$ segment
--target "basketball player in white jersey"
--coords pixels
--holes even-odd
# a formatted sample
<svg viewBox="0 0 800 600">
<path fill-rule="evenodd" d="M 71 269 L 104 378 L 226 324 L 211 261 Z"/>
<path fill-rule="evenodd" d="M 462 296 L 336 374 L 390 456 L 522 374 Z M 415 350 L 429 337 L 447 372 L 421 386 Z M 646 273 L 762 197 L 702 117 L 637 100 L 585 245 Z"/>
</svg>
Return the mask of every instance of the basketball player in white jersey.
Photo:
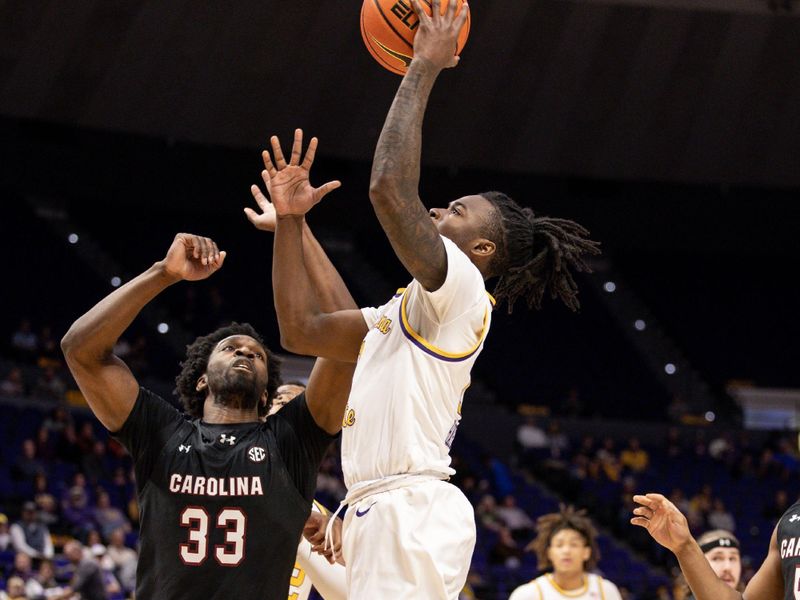
<svg viewBox="0 0 800 600">
<path fill-rule="evenodd" d="M 573 507 L 562 506 L 558 512 L 544 515 L 537 520 L 537 536 L 528 547 L 537 554 L 539 570 L 548 572 L 517 588 L 508 600 L 560 600 L 567 598 L 574 600 L 621 600 L 621 595 L 615 584 L 590 571 L 595 568 L 599 559 L 599 551 L 596 540 L 597 532 L 590 520 L 585 515 L 585 511 L 575 511 Z"/>
<path fill-rule="evenodd" d="M 278 216 L 273 267 L 276 309 L 284 348 L 297 353 L 358 362 L 343 425 L 342 462 L 348 492 L 343 545 L 349 595 L 353 598 L 456 599 L 466 579 L 475 541 L 474 510 L 460 490 L 445 482 L 452 474 L 449 451 L 460 418 L 462 397 L 470 381 L 470 370 L 482 347 L 491 322 L 492 300 L 485 291 L 484 279 L 499 277 L 495 293 L 510 306 L 521 297 L 537 308 L 546 292 L 576 309 L 578 304 L 571 269 L 586 270 L 582 254 L 598 251 L 583 228 L 569 220 L 538 218 L 502 193 L 490 192 L 458 198 L 442 209 L 426 210 L 418 195 L 421 129 L 425 105 L 439 71 L 455 64 L 455 41 L 468 9 L 439 15 L 440 3 L 433 1 L 434 18 L 426 17 L 415 2 L 421 21 L 415 41 L 415 57 L 403 79 L 385 123 L 375 154 L 370 191 L 372 205 L 398 257 L 414 279 L 380 308 L 327 312 L 316 302 L 312 281 L 303 275 L 312 264 L 304 249 L 305 213 L 340 183 L 335 180 L 313 189 L 308 177 L 318 142 L 313 138 L 303 158 L 301 130 L 297 130 L 288 163 L 275 136 L 271 140 L 273 160 L 265 152 L 266 174 Z"/>
</svg>

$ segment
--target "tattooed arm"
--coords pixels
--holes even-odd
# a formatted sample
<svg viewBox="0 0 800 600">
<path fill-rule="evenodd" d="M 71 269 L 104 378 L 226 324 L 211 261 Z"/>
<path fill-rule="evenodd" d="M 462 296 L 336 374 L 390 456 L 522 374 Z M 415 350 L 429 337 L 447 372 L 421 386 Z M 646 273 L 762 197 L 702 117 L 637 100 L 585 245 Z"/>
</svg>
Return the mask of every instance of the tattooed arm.
<svg viewBox="0 0 800 600">
<path fill-rule="evenodd" d="M 418 196 L 422 123 L 427 102 L 436 78 L 442 69 L 456 65 L 459 59 L 454 54 L 458 33 L 466 21 L 468 10 L 467 5 L 456 15 L 457 1 L 449 2 L 446 14 L 440 15 L 440 0 L 433 0 L 430 18 L 423 10 L 418 0 L 411 1 L 421 22 L 414 42 L 414 57 L 400 85 L 386 119 L 374 155 L 370 186 L 370 198 L 377 216 L 398 257 L 411 275 L 430 291 L 436 291 L 443 283 L 447 273 L 447 263 L 445 249 L 438 232 Z"/>
</svg>

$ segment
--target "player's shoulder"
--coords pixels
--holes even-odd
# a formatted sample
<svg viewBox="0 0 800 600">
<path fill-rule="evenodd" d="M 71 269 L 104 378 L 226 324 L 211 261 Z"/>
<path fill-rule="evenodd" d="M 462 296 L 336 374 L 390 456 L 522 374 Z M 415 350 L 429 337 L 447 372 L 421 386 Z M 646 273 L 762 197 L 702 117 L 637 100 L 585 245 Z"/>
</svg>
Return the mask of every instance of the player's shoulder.
<svg viewBox="0 0 800 600">
<path fill-rule="evenodd" d="M 509 600 L 541 600 L 541 594 L 539 584 L 542 577 L 539 577 L 525 584 L 518 586 L 512 593 L 509 598 Z"/>
</svg>

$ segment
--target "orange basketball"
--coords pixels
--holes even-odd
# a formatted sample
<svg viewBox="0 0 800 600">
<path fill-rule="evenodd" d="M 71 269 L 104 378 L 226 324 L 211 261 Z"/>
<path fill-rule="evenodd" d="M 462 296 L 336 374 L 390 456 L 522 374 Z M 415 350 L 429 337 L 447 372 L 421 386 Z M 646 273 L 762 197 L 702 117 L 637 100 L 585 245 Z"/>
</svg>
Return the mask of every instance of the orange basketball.
<svg viewBox="0 0 800 600">
<path fill-rule="evenodd" d="M 413 42 L 419 22 L 409 0 L 364 0 L 361 13 L 361 31 L 364 42 L 370 53 L 380 65 L 393 72 L 403 76 L 413 56 Z M 470 27 L 469 15 L 458 37 L 456 54 L 460 54 L 468 38 Z M 431 15 L 431 0 L 420 0 L 427 13 Z M 450 0 L 441 0 L 441 11 L 444 15 Z M 462 10 L 463 0 L 453 0 L 458 2 L 458 11 Z"/>
</svg>

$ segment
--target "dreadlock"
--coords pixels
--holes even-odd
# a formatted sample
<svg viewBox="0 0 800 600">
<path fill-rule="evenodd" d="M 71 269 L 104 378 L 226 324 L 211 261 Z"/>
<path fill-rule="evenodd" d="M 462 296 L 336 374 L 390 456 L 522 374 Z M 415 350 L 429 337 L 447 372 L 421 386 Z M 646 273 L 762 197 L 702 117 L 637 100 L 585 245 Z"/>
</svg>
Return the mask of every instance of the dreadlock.
<svg viewBox="0 0 800 600">
<path fill-rule="evenodd" d="M 540 309 L 543 297 L 546 292 L 554 299 L 559 298 L 574 312 L 581 306 L 577 297 L 578 289 L 571 271 L 592 272 L 585 261 L 584 254 L 600 254 L 599 243 L 588 238 L 589 231 L 572 220 L 546 217 L 536 217 L 530 208 L 520 206 L 508 196 L 500 192 L 491 191 L 479 194 L 491 202 L 500 214 L 490 226 L 490 234 L 497 243 L 497 255 L 493 264 L 493 272 L 500 276 L 493 293 L 498 302 L 505 301 L 510 314 L 517 299 L 523 297 L 530 308 Z"/>
<path fill-rule="evenodd" d="M 547 555 L 547 551 L 554 536 L 559 532 L 566 529 L 575 531 L 583 537 L 587 546 L 591 548 L 590 556 L 583 567 L 587 571 L 592 571 L 596 566 L 601 556 L 597 542 L 598 533 L 591 521 L 586 515 L 586 510 L 577 510 L 572 506 L 567 506 L 560 504 L 558 512 L 546 514 L 538 518 L 536 524 L 537 536 L 528 546 L 526 550 L 535 552 L 538 562 L 538 568 L 543 571 L 550 570 L 553 566 Z"/>
<path fill-rule="evenodd" d="M 205 336 L 198 337 L 192 344 L 187 346 L 187 352 L 186 359 L 180 363 L 182 369 L 175 381 L 176 387 L 173 393 L 179 397 L 186 413 L 193 418 L 201 418 L 203 413 L 203 406 L 208 390 L 197 391 L 196 387 L 198 379 L 206 372 L 209 358 L 214 347 L 222 340 L 230 336 L 241 335 L 252 337 L 264 347 L 266 353 L 267 369 L 267 381 L 266 390 L 268 400 L 265 407 L 259 403 L 258 414 L 263 417 L 268 412 L 273 400 L 276 390 L 280 383 L 280 360 L 267 349 L 262 338 L 250 324 L 233 322 L 229 325 L 221 328 Z"/>
</svg>

